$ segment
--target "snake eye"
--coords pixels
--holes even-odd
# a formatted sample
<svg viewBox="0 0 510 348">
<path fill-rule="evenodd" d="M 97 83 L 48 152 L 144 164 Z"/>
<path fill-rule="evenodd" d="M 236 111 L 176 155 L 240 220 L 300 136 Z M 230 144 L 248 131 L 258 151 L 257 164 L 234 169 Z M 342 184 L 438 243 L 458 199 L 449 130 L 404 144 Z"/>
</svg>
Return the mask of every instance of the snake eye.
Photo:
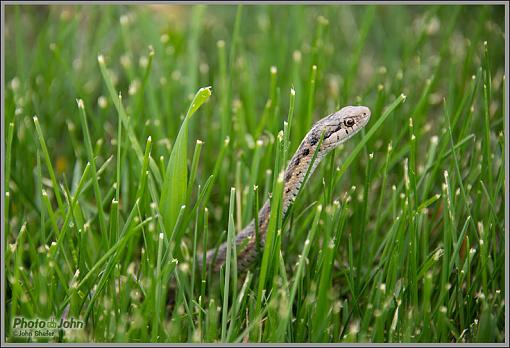
<svg viewBox="0 0 510 348">
<path fill-rule="evenodd" d="M 354 124 L 355 123 L 353 119 L 351 118 L 347 119 L 344 122 L 344 124 L 348 127 L 352 127 Z"/>
</svg>

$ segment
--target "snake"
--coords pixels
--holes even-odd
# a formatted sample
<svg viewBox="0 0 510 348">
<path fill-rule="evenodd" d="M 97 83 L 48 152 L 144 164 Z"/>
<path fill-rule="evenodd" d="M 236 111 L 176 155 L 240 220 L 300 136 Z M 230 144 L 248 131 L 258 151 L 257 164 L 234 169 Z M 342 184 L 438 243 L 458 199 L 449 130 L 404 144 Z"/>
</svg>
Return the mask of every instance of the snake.
<svg viewBox="0 0 510 348">
<path fill-rule="evenodd" d="M 295 199 L 305 179 L 305 175 L 310 176 L 324 157 L 332 150 L 349 139 L 365 127 L 371 116 L 371 110 L 365 106 L 346 106 L 316 122 L 305 136 L 284 171 L 284 183 L 282 203 L 282 214 L 284 215 Z M 251 266 L 256 259 L 258 250 L 262 250 L 265 244 L 265 239 L 271 213 L 270 199 L 267 199 L 258 213 L 259 243 L 260 248 L 257 248 L 256 228 L 254 219 L 243 229 L 238 233 L 235 239 L 236 246 L 240 251 L 237 256 L 237 272 L 244 272 Z M 210 249 L 206 252 L 205 261 L 206 268 L 218 272 L 225 263 L 227 252 L 227 241 L 217 247 Z M 201 271 L 203 263 L 203 255 L 197 255 L 198 263 L 198 270 Z M 70 307 L 68 303 L 63 312 L 62 318 L 67 318 Z M 174 295 L 170 295 L 169 300 L 173 301 Z M 176 287 L 172 286 L 168 289 L 174 291 Z"/>
<path fill-rule="evenodd" d="M 345 106 L 339 110 L 321 119 L 314 124 L 305 136 L 287 166 L 283 173 L 284 182 L 282 204 L 282 214 L 284 215 L 295 199 L 305 179 L 305 175 L 311 176 L 322 159 L 332 150 L 352 137 L 367 125 L 372 113 L 367 106 Z M 240 273 L 247 270 L 257 258 L 257 253 L 265 246 L 265 239 L 271 213 L 270 199 L 268 198 L 260 209 L 258 215 L 258 228 L 259 238 L 256 238 L 255 218 L 250 223 L 236 235 L 235 240 L 237 255 L 237 268 Z M 225 263 L 227 252 L 227 241 L 216 247 L 208 250 L 205 254 L 205 267 L 217 273 Z M 197 255 L 199 270 L 201 270 L 203 263 L 203 255 Z M 260 248 L 256 247 L 258 239 Z"/>
</svg>

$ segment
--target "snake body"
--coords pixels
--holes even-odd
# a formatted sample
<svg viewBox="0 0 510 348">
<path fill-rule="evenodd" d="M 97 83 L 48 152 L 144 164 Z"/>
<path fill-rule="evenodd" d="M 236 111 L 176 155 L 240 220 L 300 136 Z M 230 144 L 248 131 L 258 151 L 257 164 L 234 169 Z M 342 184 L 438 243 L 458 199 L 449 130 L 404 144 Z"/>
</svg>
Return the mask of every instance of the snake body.
<svg viewBox="0 0 510 348">
<path fill-rule="evenodd" d="M 369 108 L 362 106 L 347 106 L 332 114 L 327 116 L 315 123 L 306 135 L 291 159 L 284 173 L 284 184 L 282 206 L 283 215 L 292 203 L 300 189 L 308 169 L 311 163 L 310 176 L 322 159 L 335 147 L 349 139 L 367 124 L 371 115 Z M 235 239 L 236 248 L 240 248 L 237 257 L 237 265 L 239 272 L 247 269 L 256 258 L 257 254 L 255 223 L 253 219 L 245 228 L 238 233 Z M 225 262 L 227 251 L 227 241 L 216 248 L 208 250 L 206 254 L 206 269 L 212 268 L 216 273 Z M 269 199 L 267 199 L 258 213 L 259 236 L 261 251 L 265 243 L 266 234 L 271 212 Z M 312 163 L 313 156 L 320 143 L 316 158 Z M 201 256 L 197 264 L 202 265 Z"/>
</svg>

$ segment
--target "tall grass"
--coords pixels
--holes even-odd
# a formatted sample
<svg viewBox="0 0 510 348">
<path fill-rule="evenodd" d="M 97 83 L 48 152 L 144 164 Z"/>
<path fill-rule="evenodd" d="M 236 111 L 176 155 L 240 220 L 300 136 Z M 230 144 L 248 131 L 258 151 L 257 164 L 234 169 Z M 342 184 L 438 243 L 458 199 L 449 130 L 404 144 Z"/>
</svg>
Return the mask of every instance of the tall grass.
<svg viewBox="0 0 510 348">
<path fill-rule="evenodd" d="M 49 6 L 7 5 L 6 9 L 5 54 L 5 188 L 4 232 L 6 341 L 114 342 L 503 342 L 505 325 L 505 233 L 504 229 L 505 145 L 504 6 L 204 6 Z M 282 214 L 283 170 L 313 122 L 345 105 L 366 105 L 372 109 L 372 119 L 363 131 L 328 155 L 307 179 L 294 204 Z M 272 206 L 265 243 L 255 264 L 244 273 L 237 268 L 235 234 L 255 217 L 267 198 Z M 22 338 L 13 336 L 13 318 L 60 318 L 64 315 L 86 321 L 84 330 L 61 330 L 56 338 Z M 198 255 L 227 241 L 227 261 L 218 274 L 202 268 Z"/>
</svg>

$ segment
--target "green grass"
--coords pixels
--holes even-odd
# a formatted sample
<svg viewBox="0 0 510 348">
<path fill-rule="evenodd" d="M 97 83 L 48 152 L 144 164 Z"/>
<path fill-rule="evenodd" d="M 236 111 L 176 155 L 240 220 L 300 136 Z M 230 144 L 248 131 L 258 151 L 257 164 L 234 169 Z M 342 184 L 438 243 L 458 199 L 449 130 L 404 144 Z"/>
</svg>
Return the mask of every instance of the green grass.
<svg viewBox="0 0 510 348">
<path fill-rule="evenodd" d="M 70 317 L 86 321 L 84 330 L 61 331 L 53 342 L 504 342 L 505 316 L 504 146 L 505 108 L 504 43 L 504 6 L 136 6 L 6 6 L 5 59 L 5 215 L 4 233 L 6 338 L 8 342 L 49 341 L 44 339 L 14 337 L 11 324 L 15 317 L 59 319 L 68 305 Z M 372 109 L 372 119 L 362 132 L 327 156 L 302 188 L 294 205 L 281 216 L 282 171 L 313 122 L 346 105 L 366 105 Z M 268 197 L 273 207 L 265 246 L 247 273 L 238 271 L 234 235 L 253 218 Z M 218 274 L 198 272 L 197 255 L 228 240 L 227 263 Z"/>
</svg>

